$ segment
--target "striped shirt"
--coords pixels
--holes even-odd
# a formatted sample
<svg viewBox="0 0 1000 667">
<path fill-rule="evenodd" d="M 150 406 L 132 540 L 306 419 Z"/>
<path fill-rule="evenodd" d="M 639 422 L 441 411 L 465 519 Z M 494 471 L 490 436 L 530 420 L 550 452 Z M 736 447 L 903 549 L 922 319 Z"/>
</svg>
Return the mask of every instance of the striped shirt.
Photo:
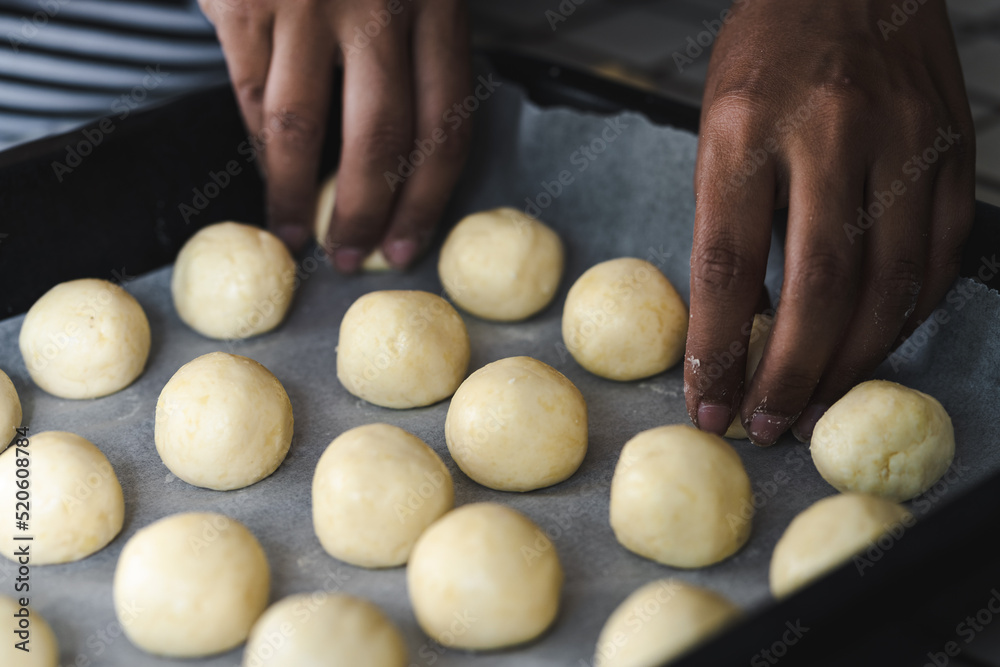
<svg viewBox="0 0 1000 667">
<path fill-rule="evenodd" d="M 227 81 L 224 57 L 213 30 L 194 0 L 103 1 L 99 0 L 0 0 L 0 150 L 51 134 L 65 132 L 104 116 L 123 118 L 137 108 L 162 102 L 183 93 Z"/>
</svg>

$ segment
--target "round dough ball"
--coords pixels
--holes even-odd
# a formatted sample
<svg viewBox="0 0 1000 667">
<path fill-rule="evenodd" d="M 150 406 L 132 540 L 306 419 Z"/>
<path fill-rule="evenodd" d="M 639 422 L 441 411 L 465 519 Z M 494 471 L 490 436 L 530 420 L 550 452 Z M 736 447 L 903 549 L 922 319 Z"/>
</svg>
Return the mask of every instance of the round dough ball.
<svg viewBox="0 0 1000 667">
<path fill-rule="evenodd" d="M 767 315 L 756 314 L 753 321 L 751 334 L 747 350 L 745 378 L 745 388 L 749 387 L 750 382 L 762 358 L 763 352 L 773 324 L 773 318 Z M 738 414 L 725 433 L 725 438 L 736 439 L 748 439 L 748 435 L 743 426 Z"/>
<path fill-rule="evenodd" d="M 875 380 L 859 384 L 833 405 L 818 421 L 812 435 L 810 450 L 814 464 L 824 479 L 839 490 L 873 494 L 895 501 L 906 501 L 926 491 L 942 477 L 951 464 L 955 448 L 954 433 L 951 419 L 938 401 L 926 394 L 889 381 Z"/>
<path fill-rule="evenodd" d="M 734 554 L 749 538 L 753 509 L 750 480 L 736 451 L 720 437 L 686 425 L 669 425 L 641 432 L 626 443 L 621 452 L 611 483 L 610 523 L 618 541 L 629 550 L 663 564 L 681 568 L 695 568 L 714 564 Z"/>
<path fill-rule="evenodd" d="M 368 568 L 393 567 L 406 563 L 415 542 L 426 528 L 454 506 L 452 477 L 437 454 L 419 438 L 397 427 L 386 424 L 370 424 L 349 430 L 332 441 L 317 464 L 312 487 L 313 526 L 321 544 L 331 556 L 352 564 Z"/>
<path fill-rule="evenodd" d="M 441 250 L 438 266 L 439 277 L 449 296 L 459 307 L 481 318 L 499 321 L 523 320 L 543 309 L 554 297 L 563 272 L 564 254 L 562 242 L 556 233 L 546 225 L 513 208 L 505 207 L 468 215 L 450 231 Z"/>
<path fill-rule="evenodd" d="M 327 178 L 320 190 L 316 210 L 316 217 L 314 223 L 315 239 L 320 246 L 324 246 L 331 221 L 335 203 L 337 175 L 335 173 Z M 376 248 L 367 256 L 362 265 L 362 271 L 369 272 L 378 272 L 390 270 L 391 266 L 380 248 Z"/>
<path fill-rule="evenodd" d="M 124 501 L 122 489 L 110 462 L 94 444 L 76 434 L 58 431 L 48 431 L 29 436 L 30 481 L 31 507 L 28 533 L 34 537 L 31 543 L 31 563 L 38 565 L 65 563 L 80 560 L 102 549 L 116 537 L 122 528 L 124 517 Z M 0 510 L 7 516 L 14 517 L 17 490 L 17 447 L 9 447 L 0 457 Z M 0 553 L 15 562 L 18 547 L 26 543 L 13 540 L 11 532 L 6 531 L 0 542 Z"/>
<path fill-rule="evenodd" d="M 213 352 L 199 357 L 181 367 L 165 385 L 157 401 L 154 434 L 156 449 L 164 463 L 174 475 L 192 485 L 218 490 L 230 490 L 246 487 L 272 474 L 284 460 L 293 437 L 293 416 L 291 403 L 280 381 L 262 365 L 250 358 L 223 352 Z"/>
<path fill-rule="evenodd" d="M 140 530 L 127 542 L 120 555 L 113 582 L 113 595 L 117 618 L 131 642 L 143 650 L 156 655 L 180 658 L 202 657 L 230 650 L 245 641 L 267 604 L 270 586 L 270 574 L 265 553 L 252 533 L 238 521 L 217 513 L 183 513 L 166 517 Z"/>
<path fill-rule="evenodd" d="M 775 547 L 770 565 L 770 586 L 775 597 L 783 597 L 835 568 L 872 544 L 888 531 L 898 538 L 906 528 L 914 524 L 913 516 L 903 507 L 889 500 L 865 494 L 845 493 L 822 499 L 796 516 L 789 525 Z"/>
<path fill-rule="evenodd" d="M 442 298 L 424 291 L 375 291 L 362 296 L 351 305 L 341 322 L 337 355 L 337 377 L 351 394 L 377 405 L 393 408 L 409 408 L 430 405 L 451 396 L 465 377 L 470 355 L 469 339 L 464 322 L 452 306 Z"/>
<path fill-rule="evenodd" d="M 20 350 L 32 379 L 46 392 L 62 398 L 76 399 L 95 398 L 114 393 L 128 386 L 141 374 L 146 363 L 151 343 L 149 323 L 140 304 L 120 286 L 99 279 L 80 279 L 59 284 L 50 289 L 29 310 L 22 324 L 19 339 Z"/>
<path fill-rule="evenodd" d="M 538 637 L 553 623 L 558 611 L 563 572 L 553 544 L 533 522 L 515 510 L 495 503 L 476 503 L 453 510 L 426 530 L 415 546 L 407 570 L 407 582 L 411 603 L 419 624 L 430 637 L 444 646 L 477 650 L 488 650 L 520 644 Z"/>
<path fill-rule="evenodd" d="M 13 614 L 22 613 L 22 608 L 17 600 L 0 594 L 0 616 L 3 620 L 0 624 L 0 633 L 4 638 L 0 645 L 0 665 L 23 667 L 59 667 L 59 650 L 56 638 L 50 626 L 42 616 L 29 607 L 27 620 L 29 624 L 29 651 L 25 652 L 15 647 L 15 643 L 23 641 L 15 632 L 20 630 L 19 623 L 21 619 Z"/>
<path fill-rule="evenodd" d="M 606 622 L 599 636 L 594 661 L 595 667 L 657 667 L 687 652 L 737 618 L 741 613 L 738 607 L 716 593 L 684 582 L 678 579 L 668 578 L 649 583 L 634 592 L 619 605 Z"/>
<path fill-rule="evenodd" d="M 187 241 L 177 256 L 171 280 L 171 290 L 174 304 L 180 318 L 196 331 L 205 336 L 218 339 L 243 339 L 270 331 L 283 321 L 292 300 L 296 278 L 295 262 L 282 241 L 268 231 L 254 226 L 233 222 L 222 222 L 203 228 Z"/>
<path fill-rule="evenodd" d="M 675 365 L 683 356 L 688 322 L 688 309 L 672 285 L 655 266 L 646 261 L 633 258 L 620 258 L 601 263 L 587 270 L 570 289 L 565 303 L 562 321 L 563 342 L 576 361 L 589 371 L 604 378 L 622 381 L 634 380 L 657 374 Z"/>
<path fill-rule="evenodd" d="M 445 432 L 448 449 L 461 470 L 478 483 L 493 489 L 508 491 L 528 491 L 553 485 L 570 477 L 579 467 L 587 451 L 588 441 L 587 407 L 583 396 L 571 381 L 547 364 L 529 357 L 513 357 L 494 362 L 476 371 L 457 390 L 448 409 Z"/>
<path fill-rule="evenodd" d="M 22 417 L 22 410 L 19 398 L 15 387 L 6 373 L 0 370 L 0 453 L 4 450 L 17 433 L 16 429 L 21 425 Z"/>
<path fill-rule="evenodd" d="M 406 667 L 408 656 L 406 645 L 399 631 L 375 604 L 357 597 L 322 592 L 289 596 L 270 606 L 253 627 L 243 654 L 242 667 Z"/>
</svg>

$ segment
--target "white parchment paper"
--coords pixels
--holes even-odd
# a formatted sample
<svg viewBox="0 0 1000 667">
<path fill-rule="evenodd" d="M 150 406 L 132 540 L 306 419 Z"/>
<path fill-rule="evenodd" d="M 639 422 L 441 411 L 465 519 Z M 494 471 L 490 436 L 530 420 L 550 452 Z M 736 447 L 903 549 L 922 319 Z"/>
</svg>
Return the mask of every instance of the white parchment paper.
<svg viewBox="0 0 1000 667">
<path fill-rule="evenodd" d="M 345 591 L 375 600 L 401 628 L 409 645 L 411 665 L 537 666 L 590 664 L 597 634 L 608 615 L 632 590 L 649 581 L 672 574 L 719 591 L 750 610 L 768 605 L 767 567 L 774 544 L 792 517 L 817 499 L 835 493 L 813 469 L 806 448 L 789 437 L 766 451 L 744 442 L 735 443 L 759 495 L 753 534 L 745 549 L 723 563 L 699 571 L 677 571 L 637 557 L 616 544 L 607 520 L 609 482 L 622 444 L 637 432 L 662 424 L 686 423 L 680 366 L 642 382 L 618 383 L 594 377 L 578 366 L 561 346 L 560 314 L 567 287 L 593 263 L 618 256 L 637 256 L 656 263 L 687 300 L 693 202 L 692 181 L 696 139 L 688 133 L 655 126 L 634 113 L 607 118 L 561 109 L 542 110 L 527 101 L 513 85 L 504 82 L 477 112 L 474 154 L 444 223 L 448 226 L 468 212 L 503 205 L 530 208 L 560 233 L 569 251 L 562 290 L 549 308 L 526 323 L 497 325 L 464 315 L 472 342 L 471 371 L 493 360 L 527 354 L 553 365 L 577 384 L 589 403 L 590 449 L 578 473 L 561 485 L 527 494 L 507 494 L 482 488 L 461 473 L 447 454 L 443 429 L 448 402 L 421 409 L 394 412 L 350 397 L 335 378 L 335 349 L 341 316 L 357 297 L 371 290 L 413 288 L 441 293 L 434 250 L 410 273 L 341 278 L 307 254 L 300 261 L 302 284 L 287 322 L 273 333 L 233 345 L 200 337 L 180 322 L 170 303 L 170 267 L 128 282 L 127 287 L 145 308 L 154 332 L 148 368 L 133 385 L 109 398 L 69 402 L 46 394 L 32 384 L 16 346 L 22 316 L 0 322 L 0 365 L 13 379 L 24 406 L 24 422 L 33 433 L 53 429 L 72 430 L 95 442 L 109 457 L 123 486 L 127 510 L 123 533 L 107 548 L 82 562 L 31 569 L 31 604 L 51 622 L 61 645 L 61 665 L 145 666 L 177 664 L 141 653 L 123 637 L 113 611 L 111 582 L 121 547 L 140 528 L 171 513 L 201 510 L 219 511 L 245 523 L 263 543 L 273 571 L 272 598 L 323 589 Z M 323 552 L 311 526 L 310 489 L 314 467 L 326 444 L 348 428 L 377 421 L 393 423 L 422 437 L 442 456 L 455 478 L 457 504 L 491 499 L 525 512 L 553 538 L 567 575 L 561 614 L 552 629 L 539 641 L 518 649 L 478 655 L 443 649 L 419 630 L 408 604 L 404 568 L 371 572 L 339 562 Z M 162 387 L 180 366 L 201 354 L 220 349 L 237 352 L 262 362 L 283 382 L 295 410 L 295 435 L 288 458 L 274 475 L 246 489 L 223 493 L 192 487 L 168 474 L 153 445 L 154 404 Z M 994 415 L 1000 376 L 1000 297 L 979 285 L 963 279 L 942 305 L 942 321 L 921 330 L 906 352 L 881 368 L 879 374 L 938 396 L 954 420 L 958 445 L 951 479 L 910 504 L 918 519 L 1000 467 L 999 427 Z M 12 595 L 16 566 L 0 558 L 0 593 Z M 773 295 L 781 280 L 780 248 L 774 246 L 767 279 Z M 184 665 L 238 665 L 240 650 Z M 13 517 L 0 517 L 0 531 L 13 531 Z"/>
</svg>

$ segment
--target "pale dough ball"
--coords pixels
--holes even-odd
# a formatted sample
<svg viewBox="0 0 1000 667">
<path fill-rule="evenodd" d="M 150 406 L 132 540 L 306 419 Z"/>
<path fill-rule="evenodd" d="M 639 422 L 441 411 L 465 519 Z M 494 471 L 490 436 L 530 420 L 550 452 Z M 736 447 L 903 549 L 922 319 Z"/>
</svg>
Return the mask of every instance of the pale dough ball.
<svg viewBox="0 0 1000 667">
<path fill-rule="evenodd" d="M 24 609 L 16 599 L 0 595 L 0 634 L 4 638 L 0 645 L 0 665 L 15 667 L 59 667 L 59 650 L 56 638 L 51 628 L 44 618 L 28 606 L 26 618 L 14 614 L 25 614 Z M 18 648 L 14 645 L 26 640 L 16 632 L 24 631 L 21 620 L 28 622 L 26 652 Z"/>
<path fill-rule="evenodd" d="M 741 613 L 738 607 L 714 592 L 671 578 L 650 582 L 634 592 L 619 605 L 606 622 L 599 636 L 595 656 L 595 667 L 657 667 L 685 653 L 737 618 Z"/>
<path fill-rule="evenodd" d="M 267 605 L 270 586 L 270 573 L 265 553 L 252 533 L 238 521 L 216 513 L 184 513 L 166 517 L 138 531 L 126 544 L 121 553 L 114 576 L 113 594 L 117 617 L 131 643 L 152 654 L 180 658 L 207 656 L 232 649 L 246 640 L 252 627 Z"/>
<path fill-rule="evenodd" d="M 478 483 L 494 489 L 508 491 L 527 491 L 553 485 L 570 477 L 579 467 L 587 451 L 588 441 L 587 407 L 583 396 L 571 381 L 547 364 L 529 357 L 513 357 L 494 362 L 478 370 L 463 382 L 452 399 L 446 418 L 445 433 L 448 449 L 461 470 Z"/>
<path fill-rule="evenodd" d="M 248 486 L 272 474 L 285 459 L 293 436 L 293 416 L 291 403 L 280 381 L 262 365 L 249 358 L 223 352 L 213 352 L 199 357 L 181 367 L 162 389 L 156 407 L 154 436 L 157 452 L 173 474 L 192 485 L 218 490 L 231 490 Z"/>
<path fill-rule="evenodd" d="M 319 592 L 289 596 L 269 607 L 253 627 L 243 654 L 242 667 L 406 667 L 408 656 L 406 645 L 399 631 L 377 606 L 366 600 L 348 595 Z"/>
<path fill-rule="evenodd" d="M 915 524 L 912 515 L 903 507 L 889 500 L 865 494 L 845 493 L 822 499 L 796 516 L 789 525 L 775 547 L 770 565 L 770 586 L 775 597 L 783 597 L 840 565 L 875 542 L 883 533 L 892 532 L 897 539 L 905 528 Z"/>
<path fill-rule="evenodd" d="M 544 308 L 554 297 L 562 275 L 564 263 L 563 245 L 558 235 L 544 224 L 513 208 L 505 207 L 468 215 L 450 231 L 441 250 L 438 266 L 439 277 L 449 296 L 459 307 L 481 318 L 499 321 L 515 321 L 527 318 Z"/>
<path fill-rule="evenodd" d="M 554 545 L 533 522 L 515 510 L 493 503 L 477 503 L 456 508 L 427 529 L 416 544 L 407 569 L 407 582 L 411 603 L 419 624 L 430 637 L 444 646 L 477 650 L 488 650 L 520 644 L 536 638 L 550 626 L 558 612 L 563 573 Z"/>
<path fill-rule="evenodd" d="M 171 289 L 174 304 L 180 318 L 196 331 L 207 337 L 219 339 L 243 339 L 270 331 L 282 322 L 292 301 L 296 278 L 295 262 L 282 241 L 268 231 L 254 226 L 233 222 L 222 222 L 205 227 L 189 239 L 178 254 L 172 274 Z"/>
<path fill-rule="evenodd" d="M 80 560 L 102 549 L 114 539 L 122 528 L 124 517 L 124 501 L 122 489 L 110 462 L 93 443 L 73 433 L 53 431 L 29 435 L 30 497 L 29 529 L 22 534 L 35 537 L 31 543 L 31 563 L 38 565 L 65 563 Z M 12 519 L 23 507 L 15 509 L 18 476 L 17 447 L 11 446 L 0 457 L 0 511 Z M 14 531 L 5 531 L 0 542 L 0 553 L 14 561 L 18 547 L 27 543 L 11 539 Z"/>
<path fill-rule="evenodd" d="M 940 403 L 931 396 L 892 382 L 875 380 L 859 384 L 838 401 L 820 418 L 813 432 L 810 446 L 813 462 L 824 479 L 839 490 L 874 494 L 894 501 L 904 501 L 919 495 L 935 484 L 948 469 L 953 459 L 955 446 L 952 422 Z"/>
<path fill-rule="evenodd" d="M 0 453 L 17 434 L 16 429 L 21 425 L 22 417 L 22 410 L 19 398 L 15 387 L 6 373 L 0 370 Z"/>
<path fill-rule="evenodd" d="M 440 297 L 423 291 L 377 291 L 363 295 L 352 304 L 341 322 L 337 354 L 337 377 L 351 394 L 377 405 L 393 408 L 409 408 L 430 405 L 452 395 L 464 378 L 470 355 L 469 338 L 462 318 L 449 303 Z"/>
<path fill-rule="evenodd" d="M 20 350 L 32 379 L 45 391 L 61 398 L 80 399 L 101 397 L 118 391 L 128 386 L 141 374 L 147 359 L 151 343 L 149 323 L 140 304 L 120 286 L 99 279 L 80 279 L 59 284 L 50 289 L 29 310 L 22 324 L 19 339 Z"/>
<path fill-rule="evenodd" d="M 314 227 L 316 240 L 320 246 L 324 246 L 335 204 L 337 175 L 333 174 L 327 178 L 321 187 L 317 203 Z M 380 248 L 376 248 L 368 256 L 362 264 L 362 271 L 369 272 L 378 272 L 390 270 L 391 266 Z"/>
<path fill-rule="evenodd" d="M 397 427 L 386 424 L 371 424 L 348 430 L 331 442 L 317 464 L 312 487 L 313 525 L 323 547 L 332 556 L 352 564 L 370 568 L 399 566 L 406 563 L 414 544 L 424 529 L 453 507 L 453 484 L 450 473 L 436 453 L 419 438 Z"/>
<path fill-rule="evenodd" d="M 720 437 L 686 425 L 669 425 L 641 432 L 626 443 L 621 452 L 611 483 L 610 522 L 617 540 L 629 550 L 663 564 L 683 568 L 703 567 L 721 561 L 736 552 L 748 539 L 750 532 L 753 507 L 750 480 L 736 451 Z"/>
<path fill-rule="evenodd" d="M 618 381 L 634 380 L 657 374 L 675 365 L 682 357 L 687 333 L 688 315 L 687 307 L 672 285 L 655 266 L 646 261 L 633 258 L 620 258 L 601 263 L 589 269 L 571 286 L 565 303 L 562 321 L 563 342 L 576 361 L 589 371 L 599 376 Z"/>
<path fill-rule="evenodd" d="M 773 318 L 767 315 L 757 314 L 754 318 L 746 357 L 745 388 L 749 387 L 750 382 L 757 369 L 762 358 L 765 346 L 773 324 Z M 725 438 L 736 439 L 747 439 L 748 436 L 737 414 L 725 434 Z"/>
</svg>

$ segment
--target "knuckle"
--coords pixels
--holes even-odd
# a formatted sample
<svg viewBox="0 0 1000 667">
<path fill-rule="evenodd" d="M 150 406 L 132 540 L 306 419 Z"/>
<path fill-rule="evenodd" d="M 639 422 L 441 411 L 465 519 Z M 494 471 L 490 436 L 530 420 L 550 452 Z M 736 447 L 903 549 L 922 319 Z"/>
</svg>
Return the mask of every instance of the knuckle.
<svg viewBox="0 0 1000 667">
<path fill-rule="evenodd" d="M 255 78 L 242 78 L 234 83 L 234 87 L 239 101 L 241 105 L 247 105 L 258 106 L 262 104 L 265 91 L 265 85 L 263 81 Z"/>
<path fill-rule="evenodd" d="M 813 249 L 802 255 L 794 268 L 789 275 L 789 287 L 792 294 L 808 299 L 819 299 L 826 295 L 839 295 L 848 294 L 852 291 L 855 279 L 843 257 L 833 250 Z"/>
<path fill-rule="evenodd" d="M 707 142 L 720 141 L 745 145 L 752 143 L 759 130 L 761 105 L 750 95 L 739 91 L 728 93 L 715 97 L 710 104 L 705 116 L 704 138 Z"/>
<path fill-rule="evenodd" d="M 733 245 L 719 242 L 697 249 L 692 256 L 692 282 L 702 289 L 712 292 L 727 292 L 737 288 L 743 289 L 752 284 L 757 272 L 748 256 Z"/>
<path fill-rule="evenodd" d="M 321 123 L 300 110 L 293 107 L 282 107 L 272 113 L 269 119 L 269 127 L 274 133 L 274 139 L 294 148 L 316 147 L 323 134 L 323 127 Z"/>
<path fill-rule="evenodd" d="M 351 150 L 367 161 L 381 161 L 407 152 L 411 139 L 409 131 L 405 129 L 403 123 L 383 120 L 374 123 L 364 131 L 356 134 L 349 139 Z"/>
<path fill-rule="evenodd" d="M 886 262 L 875 271 L 872 281 L 871 286 L 881 301 L 901 302 L 909 309 L 916 301 L 920 291 L 924 273 L 924 268 L 921 262 L 906 258 L 897 258 Z"/>
</svg>

